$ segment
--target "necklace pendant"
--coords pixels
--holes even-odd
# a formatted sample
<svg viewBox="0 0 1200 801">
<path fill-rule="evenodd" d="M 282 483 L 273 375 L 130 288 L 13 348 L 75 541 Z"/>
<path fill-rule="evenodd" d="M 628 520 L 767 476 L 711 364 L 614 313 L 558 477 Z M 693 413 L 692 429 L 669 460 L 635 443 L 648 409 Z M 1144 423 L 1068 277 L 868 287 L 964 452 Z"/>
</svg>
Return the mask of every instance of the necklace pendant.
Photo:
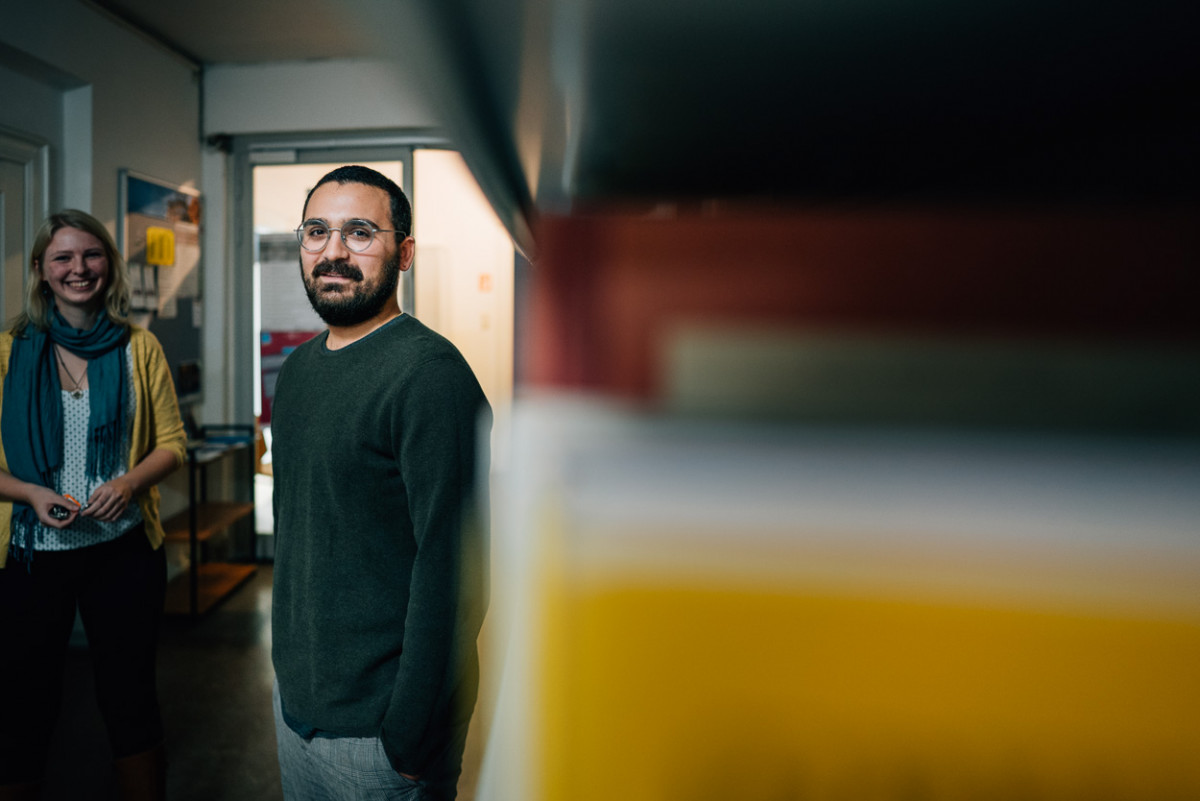
<svg viewBox="0 0 1200 801">
<path fill-rule="evenodd" d="M 86 374 L 87 365 L 85 360 L 84 367 L 84 371 L 81 378 L 77 380 L 68 369 L 60 351 L 60 346 L 55 343 L 54 348 L 55 356 L 60 366 L 74 385 L 74 389 L 68 391 L 72 398 L 79 399 L 83 397 L 83 389 L 81 383 Z"/>
</svg>

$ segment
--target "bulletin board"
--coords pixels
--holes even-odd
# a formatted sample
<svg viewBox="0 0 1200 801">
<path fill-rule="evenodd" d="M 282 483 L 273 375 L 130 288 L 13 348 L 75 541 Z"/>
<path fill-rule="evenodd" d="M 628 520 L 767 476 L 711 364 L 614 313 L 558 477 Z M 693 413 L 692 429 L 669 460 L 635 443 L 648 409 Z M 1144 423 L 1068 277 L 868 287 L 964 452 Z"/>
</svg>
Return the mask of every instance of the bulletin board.
<svg viewBox="0 0 1200 801">
<path fill-rule="evenodd" d="M 129 269 L 131 288 L 131 317 L 135 323 L 150 329 L 160 341 L 171 369 L 181 403 L 196 402 L 200 396 L 200 360 L 202 348 L 202 298 L 200 272 L 202 208 L 200 191 L 172 184 L 127 170 L 119 172 L 118 243 Z"/>
</svg>

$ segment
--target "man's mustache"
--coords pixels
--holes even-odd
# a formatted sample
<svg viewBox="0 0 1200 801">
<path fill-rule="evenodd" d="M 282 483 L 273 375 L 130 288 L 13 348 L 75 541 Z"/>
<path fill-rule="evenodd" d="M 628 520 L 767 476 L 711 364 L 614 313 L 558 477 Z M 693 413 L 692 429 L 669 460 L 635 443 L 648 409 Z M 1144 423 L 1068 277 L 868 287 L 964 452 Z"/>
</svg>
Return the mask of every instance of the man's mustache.
<svg viewBox="0 0 1200 801">
<path fill-rule="evenodd" d="M 363 273 L 356 266 L 345 260 L 326 260 L 315 265 L 312 271 L 312 276 L 315 278 L 325 275 L 342 277 L 358 281 L 363 281 Z"/>
</svg>

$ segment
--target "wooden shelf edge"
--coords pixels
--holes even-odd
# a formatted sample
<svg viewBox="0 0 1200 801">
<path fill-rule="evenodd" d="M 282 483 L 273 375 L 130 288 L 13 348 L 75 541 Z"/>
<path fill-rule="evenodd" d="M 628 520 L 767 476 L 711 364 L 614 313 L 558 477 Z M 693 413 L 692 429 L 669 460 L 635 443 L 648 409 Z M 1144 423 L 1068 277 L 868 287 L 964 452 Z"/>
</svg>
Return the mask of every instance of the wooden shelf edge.
<svg viewBox="0 0 1200 801">
<path fill-rule="evenodd" d="M 254 503 L 222 502 L 207 502 L 197 506 L 197 541 L 204 542 L 216 533 L 245 517 L 254 514 Z M 188 510 L 184 510 L 165 520 L 163 524 L 166 541 L 176 543 L 186 543 L 190 541 L 190 523 Z"/>
<path fill-rule="evenodd" d="M 213 563 L 206 563 L 198 566 L 197 575 L 197 614 L 203 614 L 230 595 L 257 573 L 257 566 L 253 564 Z M 171 580 L 168 584 L 164 609 L 164 613 L 170 615 L 187 615 L 191 613 L 190 602 L 190 571 L 185 571 Z"/>
</svg>

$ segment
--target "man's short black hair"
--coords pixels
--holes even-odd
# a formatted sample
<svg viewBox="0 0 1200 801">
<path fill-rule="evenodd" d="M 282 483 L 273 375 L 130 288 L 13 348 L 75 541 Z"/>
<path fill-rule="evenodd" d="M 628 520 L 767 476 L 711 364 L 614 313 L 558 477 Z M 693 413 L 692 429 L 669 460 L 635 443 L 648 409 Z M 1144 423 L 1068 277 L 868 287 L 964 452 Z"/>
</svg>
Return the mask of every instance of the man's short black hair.
<svg viewBox="0 0 1200 801">
<path fill-rule="evenodd" d="M 410 202 L 399 186 L 387 176 L 367 167 L 354 165 L 340 167 L 324 175 L 308 193 L 303 208 L 303 216 L 307 218 L 307 208 L 313 193 L 323 184 L 334 182 L 339 184 L 354 183 L 380 188 L 388 194 L 390 201 L 391 224 L 398 232 L 395 236 L 398 243 L 411 232 L 412 215 Z"/>
</svg>

